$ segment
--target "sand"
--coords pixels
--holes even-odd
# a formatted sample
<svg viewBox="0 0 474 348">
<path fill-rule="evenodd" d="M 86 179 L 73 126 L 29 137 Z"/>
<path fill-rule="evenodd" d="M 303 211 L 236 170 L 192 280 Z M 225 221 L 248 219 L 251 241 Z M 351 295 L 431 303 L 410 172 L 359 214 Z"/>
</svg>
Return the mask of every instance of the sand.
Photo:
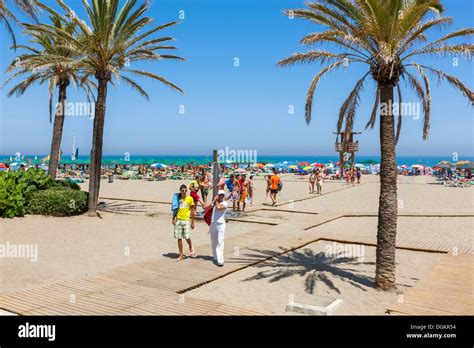
<svg viewBox="0 0 474 348">
<path fill-rule="evenodd" d="M 320 241 L 300 249 L 245 269 L 186 293 L 190 296 L 203 299 L 209 299 L 271 314 L 281 315 L 292 314 L 285 311 L 289 301 L 308 303 L 310 298 L 325 297 L 343 300 L 343 304 L 336 309 L 333 314 L 355 315 L 368 314 L 380 315 L 385 314 L 386 308 L 400 296 L 406 288 L 414 285 L 419 278 L 439 260 L 441 254 L 435 254 L 404 251 L 397 251 L 397 292 L 387 292 L 376 290 L 373 286 L 375 270 L 375 248 L 349 245 L 354 248 L 353 257 L 328 257 L 324 254 L 333 244 Z M 359 255 L 363 255 L 363 260 L 359 260 Z"/>
<path fill-rule="evenodd" d="M 169 203 L 171 194 L 177 190 L 180 184 L 190 182 L 169 180 L 157 182 L 116 180 L 112 185 L 103 180 L 100 194 L 101 200 L 131 208 L 127 214 L 101 213 L 101 218 L 92 218 L 85 215 L 63 218 L 36 216 L 0 220 L 0 243 L 33 244 L 38 246 L 38 262 L 15 258 L 0 258 L 0 293 L 30 288 L 80 276 L 93 274 L 138 261 L 176 257 L 177 247 L 173 238 Z M 278 200 L 285 205 L 275 208 L 262 205 L 271 201 L 265 194 L 265 183 L 261 177 L 256 178 L 254 208 L 272 209 L 247 213 L 250 218 L 309 227 L 318 215 L 295 212 L 332 213 L 349 214 L 353 213 L 376 214 L 378 207 L 378 176 L 363 176 L 361 185 L 353 187 L 342 182 L 325 182 L 323 195 L 309 195 L 307 179 L 289 175 L 283 178 L 285 186 Z M 301 275 L 292 271 L 290 276 L 272 282 L 268 277 L 254 279 L 257 274 L 312 268 L 314 257 L 296 262 L 289 261 L 291 267 L 277 260 L 241 270 L 193 291 L 193 295 L 206 297 L 243 307 L 247 306 L 270 313 L 283 314 L 290 294 L 297 298 L 305 293 L 305 280 L 310 271 Z M 398 295 L 380 292 L 372 288 L 370 283 L 374 273 L 374 248 L 366 247 L 365 263 L 337 264 L 337 269 L 360 275 L 365 280 L 361 282 L 338 277 L 330 272 L 323 272 L 327 284 L 318 279 L 315 292 L 343 298 L 344 304 L 336 314 L 383 314 L 387 306 Z M 399 214 L 474 214 L 474 188 L 449 188 L 435 184 L 431 177 L 399 177 L 398 191 L 401 202 Z M 398 238 L 473 245 L 474 217 L 399 217 Z M 437 261 L 440 255 L 406 251 L 397 251 L 397 276 L 401 292 L 405 286 L 413 286 Z M 312 229 L 316 239 L 319 233 L 347 238 L 363 235 L 375 240 L 377 218 L 369 217 L 340 218 Z M 283 236 L 292 230 L 282 229 L 278 226 L 232 221 L 227 226 L 226 236 L 263 231 Z M 201 220 L 192 234 L 198 254 L 211 255 L 207 226 Z M 305 247 L 311 256 L 325 248 L 320 242 Z M 126 201 L 106 200 L 106 198 L 120 198 Z M 331 281 L 340 293 L 328 286 Z M 295 252 L 305 255 L 305 248 Z M 164 203 L 139 202 L 144 200 Z M 288 210 L 296 213 L 282 212 Z"/>
</svg>

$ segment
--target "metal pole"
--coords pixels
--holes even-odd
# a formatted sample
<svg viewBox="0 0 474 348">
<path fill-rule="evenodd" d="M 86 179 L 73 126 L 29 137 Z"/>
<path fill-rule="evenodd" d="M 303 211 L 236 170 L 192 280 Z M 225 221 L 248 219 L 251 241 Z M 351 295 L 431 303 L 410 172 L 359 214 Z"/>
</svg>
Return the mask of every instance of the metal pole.
<svg viewBox="0 0 474 348">
<path fill-rule="evenodd" d="M 219 178 L 219 169 L 218 156 L 218 152 L 217 150 L 213 150 L 213 198 L 217 195 Z"/>
</svg>

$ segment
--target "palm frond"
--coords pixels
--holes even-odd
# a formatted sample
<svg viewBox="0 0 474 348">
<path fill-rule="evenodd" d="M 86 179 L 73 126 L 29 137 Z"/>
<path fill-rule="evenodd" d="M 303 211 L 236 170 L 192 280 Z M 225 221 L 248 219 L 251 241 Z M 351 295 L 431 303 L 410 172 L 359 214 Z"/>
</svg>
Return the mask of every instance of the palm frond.
<svg viewBox="0 0 474 348">
<path fill-rule="evenodd" d="M 143 76 L 160 81 L 161 82 L 167 86 L 172 88 L 182 93 L 184 93 L 184 91 L 179 87 L 169 81 L 163 77 L 152 73 L 147 71 L 138 70 L 132 69 L 124 69 L 123 71 L 138 75 Z"/>
<path fill-rule="evenodd" d="M 341 107 L 337 124 L 337 132 L 341 132 L 342 126 L 345 121 L 345 131 L 344 144 L 345 144 L 347 136 L 352 129 L 356 113 L 360 98 L 360 92 L 363 87 L 364 80 L 370 73 L 366 73 L 356 84 L 354 88 L 349 95 Z"/>
<path fill-rule="evenodd" d="M 311 50 L 304 53 L 295 53 L 289 57 L 279 61 L 278 65 L 283 67 L 284 66 L 294 65 L 298 63 L 304 64 L 305 63 L 312 63 L 318 60 L 322 65 L 327 61 L 344 59 L 350 57 L 351 55 L 347 53 L 340 54 L 336 54 L 328 51 L 319 50 L 315 51 Z"/>
<path fill-rule="evenodd" d="M 431 96 L 430 83 L 422 67 L 416 63 L 412 63 L 412 67 L 413 65 L 418 71 L 422 77 L 423 80 L 425 85 L 426 103 L 424 111 L 423 137 L 423 140 L 426 140 L 428 137 L 430 127 L 430 123 L 431 101 Z"/>
<path fill-rule="evenodd" d="M 371 116 L 365 127 L 365 129 L 368 129 L 369 128 L 373 129 L 375 125 L 378 108 L 379 104 L 380 96 L 380 91 L 378 86 L 377 85 L 376 95 L 373 108 L 371 115 Z"/>
<path fill-rule="evenodd" d="M 311 121 L 312 106 L 314 93 L 316 86 L 322 76 L 326 73 L 330 71 L 335 69 L 345 62 L 346 61 L 342 60 L 334 63 L 322 69 L 312 80 L 306 96 L 305 113 L 305 120 L 308 125 Z"/>
</svg>

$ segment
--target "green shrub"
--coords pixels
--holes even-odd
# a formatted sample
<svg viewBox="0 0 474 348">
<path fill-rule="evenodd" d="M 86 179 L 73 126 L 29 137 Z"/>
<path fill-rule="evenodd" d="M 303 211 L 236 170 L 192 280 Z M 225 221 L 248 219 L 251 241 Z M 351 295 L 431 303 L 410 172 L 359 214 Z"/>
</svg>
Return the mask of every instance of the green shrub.
<svg viewBox="0 0 474 348">
<path fill-rule="evenodd" d="M 0 172 L 0 216 L 5 217 L 23 216 L 26 212 L 26 201 L 30 194 L 40 189 L 45 189 L 53 185 L 54 182 L 44 171 L 31 168 L 26 171 L 20 171 L 16 172 L 8 171 L 9 172 L 4 171 Z"/>
<path fill-rule="evenodd" d="M 84 191 L 55 187 L 48 189 L 34 192 L 29 197 L 27 205 L 27 212 L 31 214 L 35 214 L 55 216 L 66 216 L 82 214 L 87 210 L 88 200 L 88 193 Z"/>
<path fill-rule="evenodd" d="M 11 218 L 15 216 L 23 216 L 26 211 L 25 202 L 25 198 L 24 194 L 26 190 L 24 183 L 17 183 L 14 176 L 10 176 L 4 175 L 0 175 L 0 216 L 5 217 Z"/>
<path fill-rule="evenodd" d="M 0 171 L 0 216 L 11 218 L 17 216 L 22 216 L 27 213 L 27 201 L 29 201 L 31 195 L 39 190 L 49 189 L 54 187 L 59 190 L 70 189 L 76 191 L 80 191 L 80 187 L 75 183 L 63 180 L 59 180 L 55 181 L 42 170 L 37 170 L 31 168 L 26 171 L 19 171 L 15 172 L 11 171 Z"/>
</svg>

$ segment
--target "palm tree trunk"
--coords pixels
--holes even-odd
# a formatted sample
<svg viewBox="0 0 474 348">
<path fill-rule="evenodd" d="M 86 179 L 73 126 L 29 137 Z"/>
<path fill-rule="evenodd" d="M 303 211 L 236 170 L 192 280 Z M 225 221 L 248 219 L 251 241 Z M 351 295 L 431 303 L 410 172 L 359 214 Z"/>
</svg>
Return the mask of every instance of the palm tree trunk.
<svg viewBox="0 0 474 348">
<path fill-rule="evenodd" d="M 61 83 L 59 87 L 58 106 L 57 106 L 54 120 L 53 131 L 48 169 L 48 174 L 53 180 L 56 178 L 56 174 L 58 166 L 59 158 L 60 147 L 62 138 L 64 119 L 66 103 L 66 94 L 68 83 Z"/>
<path fill-rule="evenodd" d="M 388 84 L 380 86 L 380 100 L 381 104 L 380 129 L 381 162 L 380 173 L 380 190 L 377 233 L 376 266 L 375 286 L 383 290 L 395 290 L 395 247 L 397 227 L 397 216 L 398 212 L 397 201 L 397 176 L 395 142 L 395 132 L 393 111 L 392 107 L 393 103 L 393 85 Z"/>
<path fill-rule="evenodd" d="M 102 158 L 103 136 L 105 117 L 108 78 L 101 78 L 98 82 L 98 95 L 95 110 L 93 130 L 92 148 L 91 152 L 90 167 L 89 187 L 88 210 L 89 216 L 97 216 L 96 211 L 100 187 L 100 182 Z"/>
</svg>

